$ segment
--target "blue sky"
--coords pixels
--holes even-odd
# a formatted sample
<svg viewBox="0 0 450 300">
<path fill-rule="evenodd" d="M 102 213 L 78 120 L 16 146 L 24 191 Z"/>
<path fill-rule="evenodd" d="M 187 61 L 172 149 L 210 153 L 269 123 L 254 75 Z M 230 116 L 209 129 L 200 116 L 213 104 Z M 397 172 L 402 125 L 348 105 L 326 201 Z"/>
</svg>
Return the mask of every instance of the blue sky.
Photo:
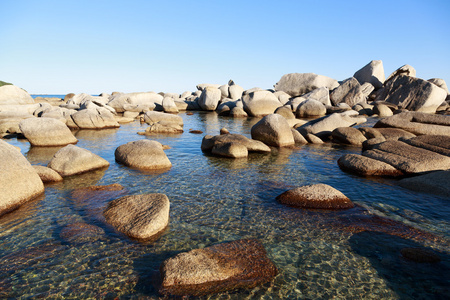
<svg viewBox="0 0 450 300">
<path fill-rule="evenodd" d="M 232 79 L 246 89 L 254 87 L 271 88 L 283 74 L 295 72 L 303 73 L 311 72 L 342 80 L 349 77 L 371 60 L 382 59 L 387 76 L 401 65 L 410 64 L 417 70 L 417 77 L 427 79 L 435 77 L 445 79 L 450 86 L 450 0 L 400 1 L 204 1 L 121 1 L 81 0 L 47 1 L 0 0 L 0 80 L 11 82 L 35 94 L 42 93 L 59 94 L 84 92 L 94 94 L 117 91 L 127 92 L 150 91 L 178 92 L 193 91 L 198 83 L 216 83 L 223 84 Z"/>
</svg>

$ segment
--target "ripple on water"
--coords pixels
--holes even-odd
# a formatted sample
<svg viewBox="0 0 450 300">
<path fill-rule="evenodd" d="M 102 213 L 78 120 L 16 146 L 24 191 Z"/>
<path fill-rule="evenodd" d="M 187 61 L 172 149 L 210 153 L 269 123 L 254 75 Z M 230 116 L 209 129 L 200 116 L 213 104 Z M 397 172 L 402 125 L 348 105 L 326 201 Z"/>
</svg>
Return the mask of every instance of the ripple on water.
<svg viewBox="0 0 450 300">
<path fill-rule="evenodd" d="M 450 209 L 445 198 L 405 190 L 396 186 L 395 180 L 356 177 L 341 171 L 335 162 L 342 154 L 359 153 L 359 148 L 330 145 L 306 145 L 292 149 L 273 149 L 272 154 L 252 154 L 246 159 L 227 159 L 201 153 L 200 146 L 204 134 L 216 135 L 223 126 L 233 133 L 240 133 L 250 137 L 250 128 L 258 119 L 235 119 L 219 117 L 216 113 L 197 112 L 192 115 L 180 113 L 184 121 L 185 134 L 143 136 L 136 134 L 147 127 L 137 122 L 123 125 L 118 129 L 97 131 L 81 130 L 75 133 L 79 141 L 78 145 L 101 156 L 110 162 L 109 168 L 67 178 L 62 182 L 46 186 L 45 195 L 0 218 L 0 265 L 8 267 L 0 273 L 0 298 L 108 298 L 121 297 L 158 299 L 156 283 L 160 264 L 166 259 L 180 252 L 243 238 L 259 238 L 281 273 L 271 282 L 249 290 L 232 291 L 205 297 L 201 299 L 325 299 L 330 298 L 353 299 L 393 299 L 443 297 L 448 294 L 446 282 L 432 274 L 443 274 L 449 270 L 448 242 Z M 99 214 L 110 198 L 77 200 L 73 191 L 92 185 L 107 185 L 120 183 L 128 194 L 165 193 L 171 201 L 170 224 L 160 239 L 152 243 L 137 243 L 116 232 L 101 221 Z M 339 189 L 357 204 L 360 210 L 346 215 L 333 212 L 304 211 L 281 205 L 274 198 L 288 189 L 312 183 L 325 183 Z M 165 151 L 174 166 L 163 172 L 144 172 L 125 167 L 114 162 L 114 150 L 121 145 L 138 139 L 154 139 L 172 148 Z M 60 238 L 60 234 L 65 225 L 82 223 L 98 226 L 102 235 L 90 242 L 74 244 Z M 425 265 L 406 261 L 399 255 L 401 247 L 424 246 L 441 251 L 442 263 Z M 11 144 L 17 145 L 33 164 L 46 165 L 57 149 L 30 148 L 26 141 L 9 140 Z M 413 238 L 407 239 L 397 231 L 396 235 L 388 234 L 387 224 L 400 224 L 405 231 L 411 230 Z M 425 241 L 417 238 L 424 230 L 439 238 Z M 339 220 L 359 220 L 358 227 L 349 227 Z M 189 129 L 202 130 L 202 135 L 189 134 Z M 383 222 L 386 217 L 396 223 Z"/>
</svg>

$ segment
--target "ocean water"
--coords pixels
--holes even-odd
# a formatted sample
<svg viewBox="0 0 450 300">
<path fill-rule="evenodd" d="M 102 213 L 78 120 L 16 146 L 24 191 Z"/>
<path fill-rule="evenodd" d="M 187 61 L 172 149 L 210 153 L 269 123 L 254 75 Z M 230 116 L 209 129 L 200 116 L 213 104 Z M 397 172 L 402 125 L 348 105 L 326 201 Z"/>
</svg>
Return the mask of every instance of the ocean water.
<svg viewBox="0 0 450 300">
<path fill-rule="evenodd" d="M 74 131 L 79 141 L 77 145 L 96 153 L 110 162 L 110 168 L 68 178 L 61 183 L 46 185 L 45 195 L 0 218 L 0 298 L 19 299 L 40 298 L 67 299 L 158 299 L 158 269 L 164 260 L 181 252 L 243 238 L 259 239 L 279 271 L 279 275 L 271 282 L 255 288 L 232 291 L 201 297 L 208 299 L 448 299 L 450 274 L 449 244 L 450 238 L 450 213 L 449 198 L 410 191 L 397 186 L 396 179 L 362 178 L 341 171 L 335 162 L 342 154 L 361 152 L 359 148 L 330 144 L 301 146 L 291 149 L 273 149 L 272 154 L 251 154 L 245 159 L 228 159 L 204 154 L 200 149 L 202 137 L 206 134 L 217 135 L 221 127 L 250 137 L 250 128 L 258 119 L 233 119 L 219 116 L 213 112 L 194 112 L 193 116 L 180 112 L 184 122 L 184 134 L 144 136 L 136 134 L 147 127 L 137 122 L 123 125 L 118 129 Z M 100 212 L 114 196 L 84 197 L 77 193 L 78 189 L 93 185 L 105 185 L 118 183 L 125 187 L 124 194 L 165 193 L 171 202 L 169 227 L 159 239 L 148 244 L 133 241 L 104 224 Z M 278 204 L 275 197 L 288 189 L 312 183 L 327 183 L 347 195 L 358 207 L 343 212 L 303 210 Z M 114 152 L 119 145 L 141 139 L 153 139 L 171 147 L 165 151 L 173 166 L 166 172 L 142 172 L 115 163 Z M 94 225 L 102 231 L 95 238 L 81 242 L 68 241 L 63 234 L 68 225 L 78 222 Z M 19 148 L 32 164 L 46 165 L 57 149 L 31 148 L 26 140 L 7 140 Z M 406 247 L 426 247 L 440 253 L 441 263 L 415 263 L 401 257 L 400 250 Z M 190 134 L 189 129 L 202 130 L 204 134 Z"/>
</svg>

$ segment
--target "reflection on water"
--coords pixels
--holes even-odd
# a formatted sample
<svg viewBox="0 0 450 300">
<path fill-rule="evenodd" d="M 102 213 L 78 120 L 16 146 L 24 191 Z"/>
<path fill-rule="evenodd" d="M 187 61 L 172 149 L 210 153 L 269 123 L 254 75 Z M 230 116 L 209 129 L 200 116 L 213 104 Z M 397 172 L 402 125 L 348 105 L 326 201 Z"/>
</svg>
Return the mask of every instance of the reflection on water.
<svg viewBox="0 0 450 300">
<path fill-rule="evenodd" d="M 394 180 L 357 177 L 341 171 L 336 162 L 341 155 L 360 152 L 359 148 L 332 145 L 305 145 L 294 148 L 273 149 L 269 154 L 251 153 L 248 158 L 236 160 L 209 155 L 200 150 L 201 140 L 205 134 L 218 135 L 221 128 L 250 137 L 250 128 L 258 119 L 237 119 L 221 117 L 215 113 L 197 112 L 192 115 L 180 113 L 184 121 L 185 133 L 178 135 L 141 136 L 136 133 L 146 128 L 137 121 L 109 131 L 77 131 L 78 145 L 110 161 L 110 168 L 67 178 L 63 182 L 46 186 L 45 196 L 0 219 L 0 263 L 7 266 L 0 274 L 0 298 L 104 298 L 157 299 L 157 276 L 160 264 L 166 259 L 180 252 L 243 238 L 256 238 L 261 240 L 280 273 L 272 282 L 256 288 L 213 295 L 204 299 L 280 299 L 284 298 L 399 299 L 438 298 L 447 295 L 444 284 L 429 272 L 449 270 L 448 248 L 450 232 L 448 199 L 414 192 L 397 187 Z M 171 201 L 170 224 L 159 240 L 149 244 L 138 243 L 116 232 L 103 223 L 101 213 L 107 202 L 124 194 L 140 194 L 145 193 L 165 193 Z M 339 189 L 359 206 L 353 210 L 344 212 L 301 210 L 278 204 L 274 198 L 288 189 L 312 183 L 325 183 Z M 165 152 L 172 163 L 172 168 L 163 172 L 144 172 L 128 168 L 115 162 L 114 151 L 120 145 L 140 139 L 151 139 L 172 147 Z M 420 271 L 421 265 L 399 259 L 398 248 L 405 244 L 430 247 L 443 253 L 441 262 L 434 266 L 426 265 L 423 274 L 406 278 L 408 272 L 399 272 L 396 268 Z M 60 236 L 61 231 L 72 224 L 87 224 L 96 226 L 105 232 L 101 237 L 81 244 L 67 244 Z M 34 164 L 47 164 L 51 151 L 32 147 L 20 141 L 8 140 L 21 149 Z M 84 187 L 120 183 L 126 189 L 119 193 L 80 194 Z M 188 134 L 190 128 L 204 131 L 202 135 Z"/>
</svg>

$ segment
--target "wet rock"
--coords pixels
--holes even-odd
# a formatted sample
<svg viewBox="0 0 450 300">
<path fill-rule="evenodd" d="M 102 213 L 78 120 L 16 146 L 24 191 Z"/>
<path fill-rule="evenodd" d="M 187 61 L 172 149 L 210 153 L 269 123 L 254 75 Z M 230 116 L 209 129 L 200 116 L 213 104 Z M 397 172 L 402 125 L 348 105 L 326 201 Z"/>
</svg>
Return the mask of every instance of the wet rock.
<svg viewBox="0 0 450 300">
<path fill-rule="evenodd" d="M 386 142 L 376 145 L 370 150 L 363 152 L 364 156 L 382 161 L 387 163 L 399 170 L 407 174 L 412 174 L 440 170 L 450 169 L 450 157 L 446 156 L 424 149 L 412 146 L 400 141 L 386 141 Z"/>
<path fill-rule="evenodd" d="M 33 199 L 44 192 L 44 186 L 36 171 L 35 170 L 28 161 L 16 148 L 1 140 L 0 141 L 0 186 L 2 187 L 2 191 L 0 194 L 0 215 L 6 213 L 15 209 L 24 203 Z"/>
<path fill-rule="evenodd" d="M 77 222 L 70 224 L 66 225 L 60 232 L 60 238 L 66 242 L 73 244 L 73 243 L 78 244 L 83 243 L 92 242 L 96 241 L 104 236 L 104 230 L 100 227 L 82 222 Z"/>
<path fill-rule="evenodd" d="M 361 85 L 367 82 L 371 83 L 376 89 L 377 89 L 381 88 L 385 80 L 385 76 L 384 71 L 383 64 L 381 60 L 373 60 L 365 66 L 356 72 L 353 77 L 357 79 Z"/>
<path fill-rule="evenodd" d="M 34 165 L 33 167 L 36 171 L 41 179 L 43 183 L 59 182 L 63 180 L 62 176 L 60 174 L 53 170 L 47 167 Z"/>
<path fill-rule="evenodd" d="M 360 155 L 354 154 L 346 154 L 338 159 L 338 164 L 341 169 L 350 173 L 356 174 L 360 176 L 379 176 L 394 177 L 403 175 L 403 173 L 392 166 L 384 162 L 374 159 Z"/>
<path fill-rule="evenodd" d="M 155 239 L 162 233 L 167 226 L 169 221 L 169 216 L 170 202 L 166 195 L 162 194 L 146 194 L 140 195 L 125 196 L 110 202 L 104 213 L 105 220 L 117 230 L 130 237 L 135 239 L 144 240 Z"/>
<path fill-rule="evenodd" d="M 337 128 L 342 127 L 348 127 L 363 123 L 367 121 L 367 119 L 363 117 L 359 116 L 358 112 L 352 111 L 341 113 L 334 113 L 330 115 L 311 121 L 305 124 L 298 128 L 299 132 L 305 136 L 308 132 L 316 135 L 321 138 L 324 138 L 330 136 L 332 131 Z"/>
<path fill-rule="evenodd" d="M 435 113 L 437 108 L 444 102 L 447 95 L 446 91 L 439 87 L 425 80 L 418 78 L 402 75 L 401 75 L 395 77 L 390 81 L 386 85 L 378 94 L 376 100 L 383 100 L 397 105 L 402 108 L 412 111 L 418 111 L 428 113 Z"/>
<path fill-rule="evenodd" d="M 315 184 L 313 185 L 308 185 L 289 190 L 283 193 L 276 198 L 280 203 L 301 208 L 316 209 L 345 209 L 354 207 L 354 205 L 349 198 L 339 191 L 328 185 L 324 184 Z"/>
<path fill-rule="evenodd" d="M 273 114 L 276 109 L 282 105 L 278 99 L 272 92 L 268 91 L 255 91 L 250 93 L 243 96 L 242 99 L 245 111 L 251 116 L 256 117 L 260 117 L 268 115 Z"/>
<path fill-rule="evenodd" d="M 276 114 L 271 114 L 266 116 L 257 123 L 251 128 L 251 135 L 253 139 L 261 141 L 267 145 L 271 146 L 280 147 L 291 146 L 295 144 L 291 129 L 285 118 L 280 115 Z"/>
<path fill-rule="evenodd" d="M 162 144 L 156 141 L 146 140 L 138 140 L 140 141 L 135 141 L 119 146 L 115 151 L 115 157 L 116 161 L 130 167 L 141 169 L 147 169 L 151 170 L 162 169 L 169 169 L 172 165 L 170 161 L 164 152 Z"/>
<path fill-rule="evenodd" d="M 403 257 L 409 260 L 419 263 L 437 263 L 441 261 L 440 256 L 435 252 L 430 249 L 422 248 L 418 247 L 415 247 L 411 248 L 404 248 L 400 250 L 402 257 Z"/>
<path fill-rule="evenodd" d="M 399 128 L 407 131 L 412 133 L 416 135 L 445 135 L 450 136 L 450 118 L 444 115 L 436 115 L 418 112 L 403 112 L 390 117 L 386 118 L 379 121 L 374 125 L 374 128 Z"/>
<path fill-rule="evenodd" d="M 248 152 L 247 147 L 246 148 L 243 144 L 236 142 L 230 142 L 226 143 L 218 143 L 214 145 L 211 151 L 214 154 L 226 157 L 235 158 L 243 158 L 248 156 Z"/>
<path fill-rule="evenodd" d="M 292 97 L 300 96 L 322 87 L 326 87 L 329 91 L 339 86 L 339 83 L 335 80 L 329 77 L 312 73 L 292 73 L 283 75 L 280 80 L 274 86 L 275 91 L 284 91 Z"/>
<path fill-rule="evenodd" d="M 278 272 L 276 267 L 267 256 L 264 248 L 258 240 L 248 239 L 224 243 L 201 249 L 197 249 L 177 255 L 164 261 L 160 268 L 162 280 L 162 282 L 159 292 L 164 295 L 189 296 L 197 296 L 210 294 L 240 288 L 252 288 L 258 285 L 268 282 L 274 278 Z"/>
<path fill-rule="evenodd" d="M 327 110 L 326 109 L 325 105 L 318 101 L 313 99 L 309 99 L 299 104 L 296 111 L 296 117 L 300 118 L 305 117 L 312 117 L 323 116 L 325 115 Z"/>
<path fill-rule="evenodd" d="M 30 118 L 23 120 L 19 123 L 19 127 L 21 131 L 29 141 L 32 146 L 64 146 L 64 145 L 77 143 L 78 141 L 65 124 L 60 121 L 52 118 Z"/>
<path fill-rule="evenodd" d="M 365 102 L 367 98 L 364 93 L 361 85 L 356 78 L 353 77 L 346 80 L 340 85 L 330 93 L 330 99 L 334 106 L 340 103 L 346 103 L 351 107 L 360 102 Z"/>
<path fill-rule="evenodd" d="M 190 131 L 189 129 L 189 133 L 196 134 L 201 134 L 204 132 L 200 130 L 195 130 L 191 129 Z"/>
<path fill-rule="evenodd" d="M 14 85 L 11 84 L 7 85 L 0 86 L 0 105 L 17 105 L 30 104 L 34 104 L 35 102 L 31 96 L 24 90 Z"/>
<path fill-rule="evenodd" d="M 354 145 L 362 145 L 362 144 L 366 139 L 366 138 L 358 129 L 351 127 L 339 127 L 332 131 L 332 135 L 333 141 L 334 141 L 345 144 Z"/>
<path fill-rule="evenodd" d="M 97 155 L 88 150 L 73 145 L 69 145 L 62 148 L 57 152 L 54 155 L 47 166 L 57 172 L 63 177 L 79 174 L 97 169 L 109 167 L 109 162 Z"/>
<path fill-rule="evenodd" d="M 450 178 L 450 170 L 446 170 L 442 171 L 438 171 L 423 175 L 403 179 L 397 183 L 403 187 L 411 190 L 424 193 L 428 193 L 442 196 L 447 198 L 450 193 L 450 184 L 449 186 Z"/>
</svg>

